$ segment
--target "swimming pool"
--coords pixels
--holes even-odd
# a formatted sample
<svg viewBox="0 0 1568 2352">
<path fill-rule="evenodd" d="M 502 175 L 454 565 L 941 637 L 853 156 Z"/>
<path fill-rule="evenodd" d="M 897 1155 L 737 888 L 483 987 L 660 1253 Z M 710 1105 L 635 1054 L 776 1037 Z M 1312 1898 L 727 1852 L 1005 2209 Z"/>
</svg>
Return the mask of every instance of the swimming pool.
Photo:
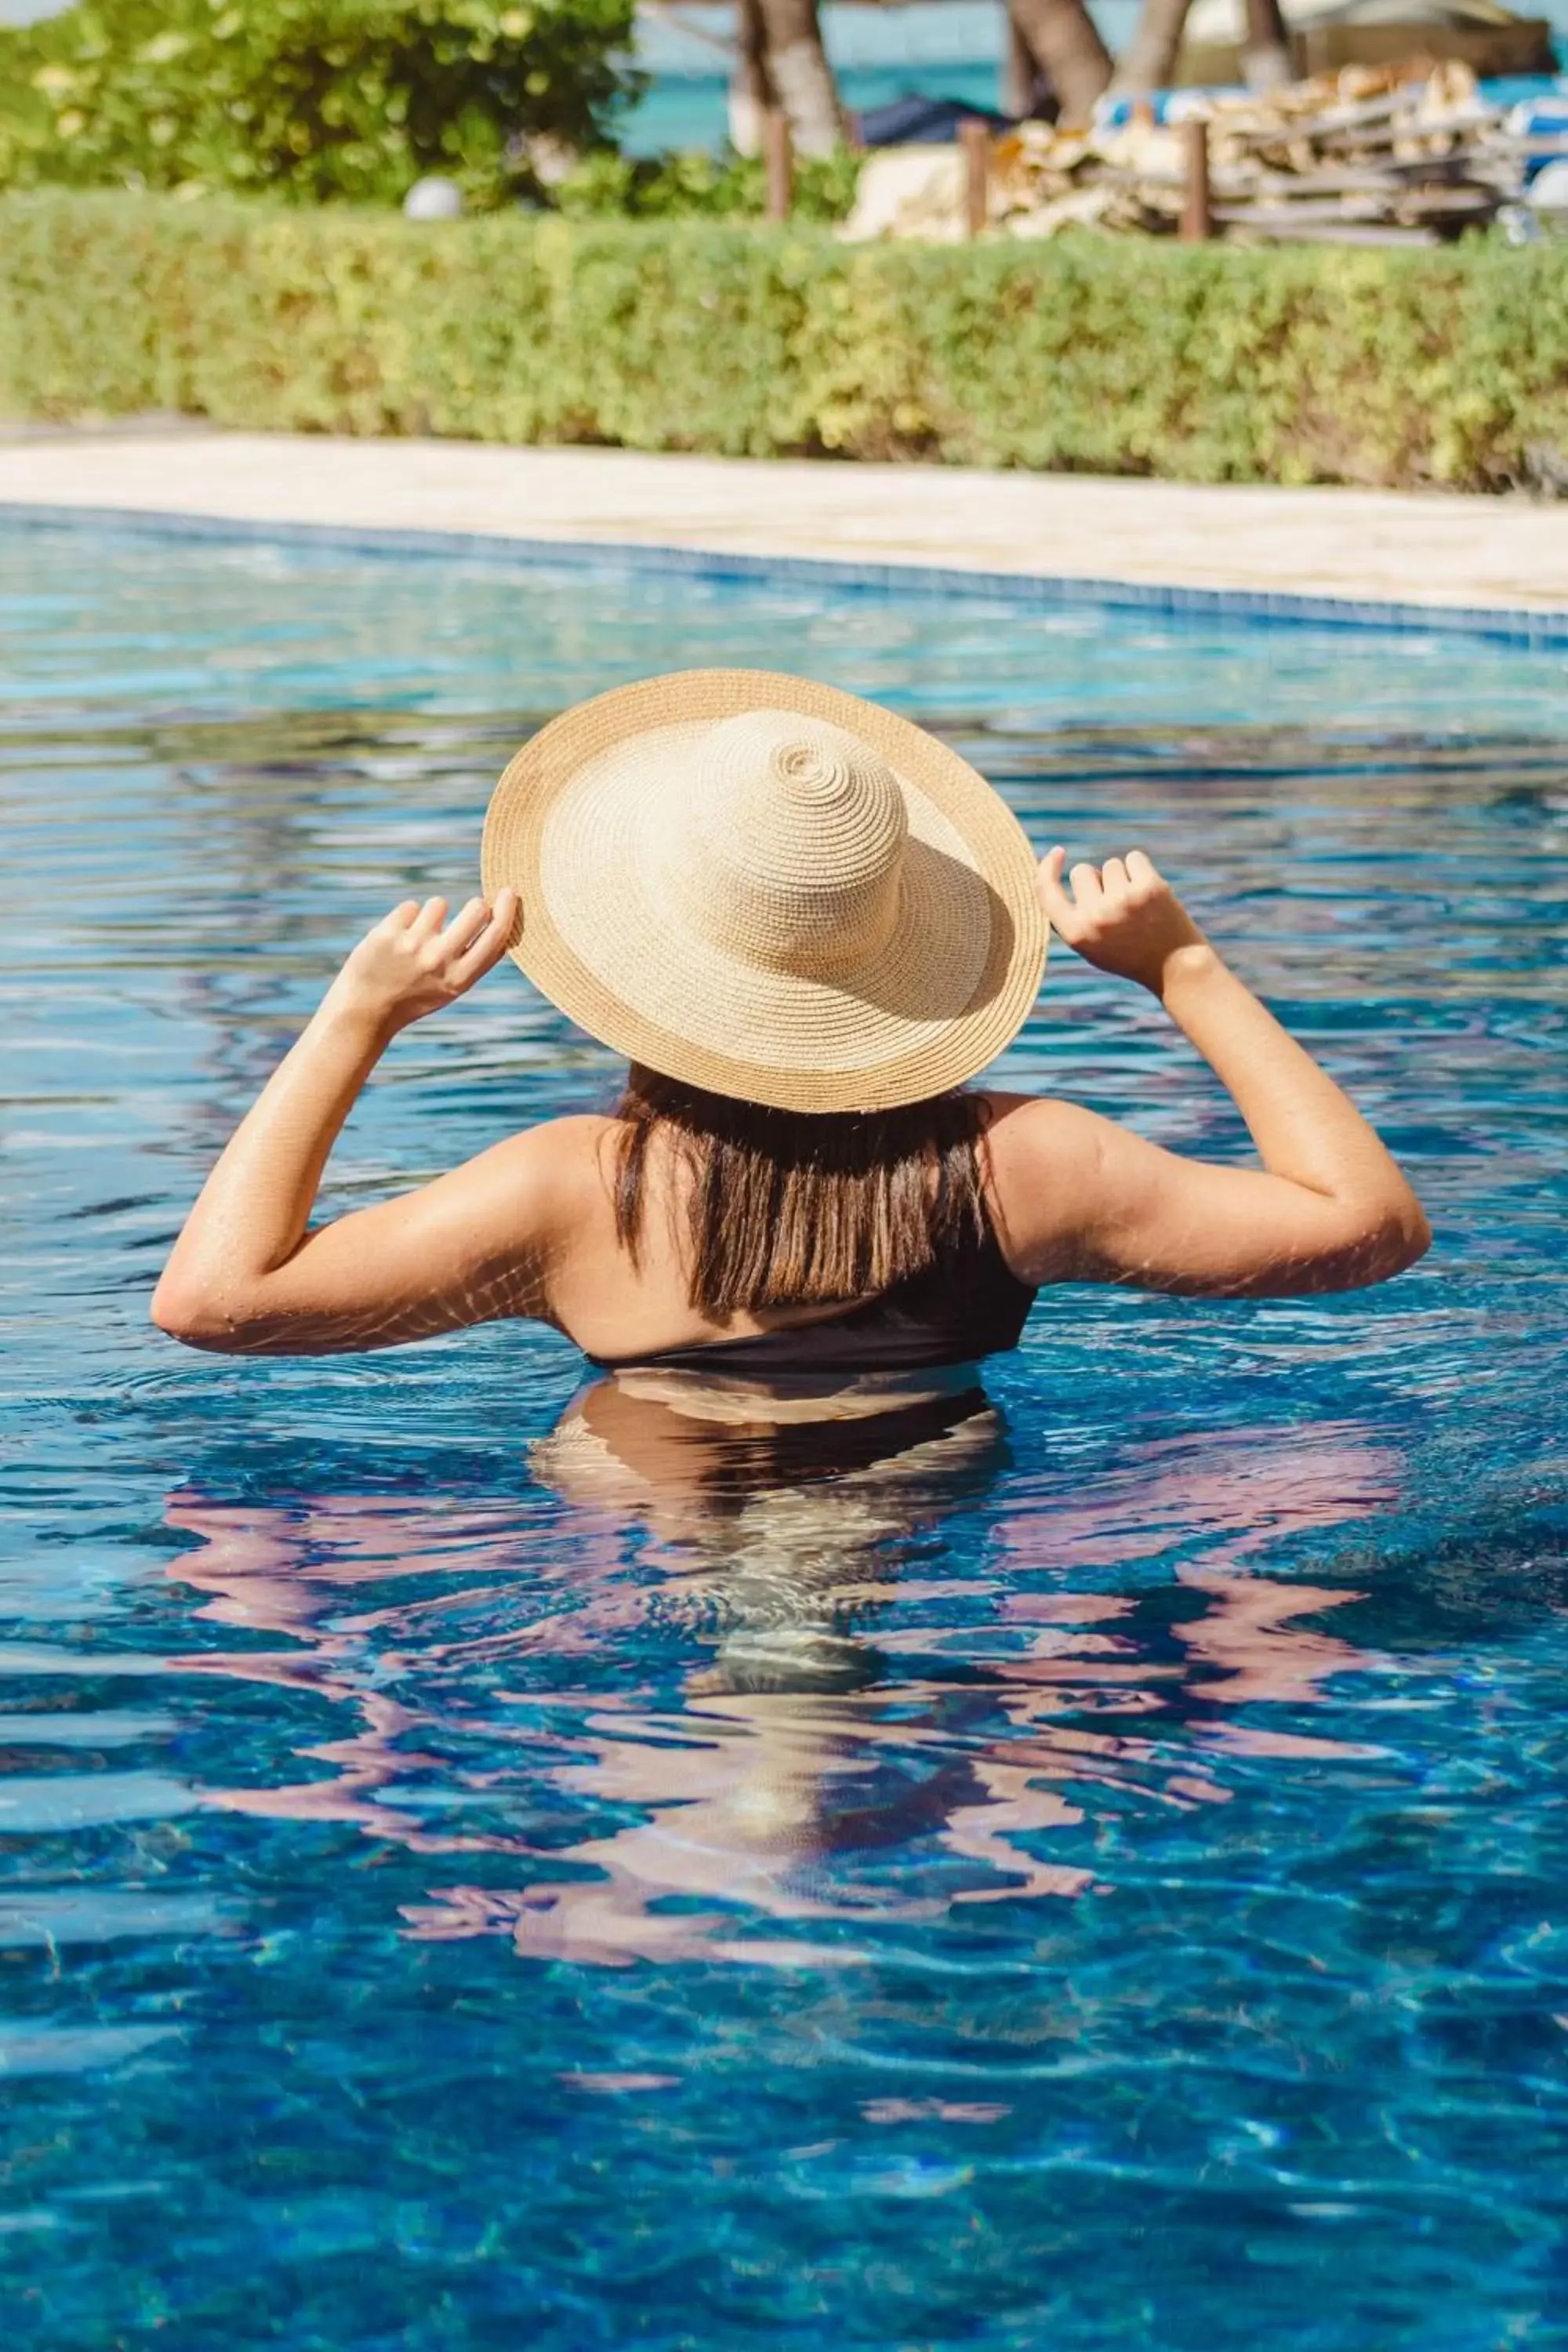
<svg viewBox="0 0 1568 2352">
<path fill-rule="evenodd" d="M 1465 2352 L 1564 2340 L 1561 2219 L 1568 2074 L 1563 1207 L 1568 656 L 1480 643 L 674 577 L 0 528 L 6 919 L 0 938 L 5 1360 L 0 1378 L 0 2052 L 7 2345 L 54 2347 L 819 2347 Z M 990 1386 L 1005 1424 L 984 1443 L 735 1501 L 593 1484 L 547 1442 L 580 1370 L 557 1339 L 515 1327 L 356 1361 L 247 1364 L 178 1352 L 145 1325 L 146 1293 L 200 1173 L 355 932 L 406 890 L 468 887 L 489 785 L 522 733 L 568 699 L 644 671 L 711 660 L 805 669 L 919 714 L 979 760 L 1043 843 L 1148 845 L 1274 1004 L 1326 1055 L 1417 1173 L 1438 1239 L 1414 1274 L 1369 1297 L 1254 1305 L 1048 1294 Z M 503 971 L 456 1012 L 402 1038 L 343 1139 L 327 1200 L 359 1202 L 430 1173 L 527 1118 L 602 1098 L 614 1066 Z M 1215 1153 L 1240 1150 L 1235 1121 L 1153 1008 L 1062 956 L 1005 1070 Z"/>
</svg>

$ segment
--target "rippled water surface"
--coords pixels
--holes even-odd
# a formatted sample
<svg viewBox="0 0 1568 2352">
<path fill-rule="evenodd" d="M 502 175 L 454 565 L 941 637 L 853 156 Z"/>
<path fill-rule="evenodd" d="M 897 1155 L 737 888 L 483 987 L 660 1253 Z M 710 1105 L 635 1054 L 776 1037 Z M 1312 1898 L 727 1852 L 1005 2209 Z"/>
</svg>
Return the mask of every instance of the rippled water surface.
<svg viewBox="0 0 1568 2352">
<path fill-rule="evenodd" d="M 1568 2042 L 1563 1213 L 1568 660 L 1467 641 L 1194 624 L 739 583 L 19 530 L 0 538 L 4 622 L 0 1477 L 0 2247 L 7 2345 L 34 2347 L 821 2347 L 1476 2352 L 1568 2340 L 1562 2239 Z M 358 930 L 409 889 L 467 892 L 488 788 L 519 739 L 563 703 L 637 673 L 714 660 L 805 669 L 917 712 L 986 768 L 1042 845 L 1151 846 L 1250 977 L 1350 1085 L 1415 1171 L 1437 1227 L 1432 1256 L 1385 1291 L 1333 1301 L 1207 1304 L 1058 1290 L 989 1381 L 996 1417 L 837 1466 L 725 1463 L 645 1428 L 551 1435 L 582 1379 L 568 1346 L 520 1326 L 337 1363 L 239 1362 L 180 1352 L 146 1325 L 148 1289 L 205 1166 Z M 395 1045 L 332 1161 L 328 1205 L 379 1198 L 546 1114 L 604 1098 L 613 1066 L 506 971 Z M 1195 1150 L 1239 1151 L 1236 1118 L 1152 1006 L 1061 958 L 1005 1070 Z"/>
</svg>

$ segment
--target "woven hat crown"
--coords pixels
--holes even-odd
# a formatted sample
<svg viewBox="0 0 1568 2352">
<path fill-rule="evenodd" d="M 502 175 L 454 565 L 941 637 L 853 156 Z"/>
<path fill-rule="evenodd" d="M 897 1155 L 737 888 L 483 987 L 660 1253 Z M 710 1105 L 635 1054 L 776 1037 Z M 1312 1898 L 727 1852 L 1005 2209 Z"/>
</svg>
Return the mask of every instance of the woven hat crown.
<svg viewBox="0 0 1568 2352">
<path fill-rule="evenodd" d="M 759 670 L 684 670 L 612 689 L 552 719 L 521 749 L 498 784 L 485 822 L 483 887 L 516 887 L 522 899 L 514 960 L 571 1021 L 618 1052 L 669 1076 L 740 1099 L 803 1113 L 864 1111 L 922 1100 L 968 1081 L 1017 1033 L 1038 984 L 1047 945 L 1032 852 L 1018 823 L 985 780 L 952 749 L 902 716 L 818 682 Z"/>
<path fill-rule="evenodd" d="M 765 969 L 798 974 L 825 973 L 862 965 L 886 944 L 899 919 L 900 874 L 910 829 L 905 801 L 893 772 L 869 744 L 840 727 L 788 711 L 758 709 L 714 726 L 692 750 L 684 791 L 676 805 L 664 804 L 653 849 L 669 896 L 700 937 Z"/>
</svg>

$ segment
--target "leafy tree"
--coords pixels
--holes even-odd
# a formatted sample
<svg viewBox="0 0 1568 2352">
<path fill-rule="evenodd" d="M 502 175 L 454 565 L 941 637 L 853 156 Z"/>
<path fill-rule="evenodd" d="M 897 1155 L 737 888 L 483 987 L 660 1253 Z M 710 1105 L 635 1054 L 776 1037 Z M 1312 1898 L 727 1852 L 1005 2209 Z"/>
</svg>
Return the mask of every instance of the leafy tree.
<svg viewBox="0 0 1568 2352">
<path fill-rule="evenodd" d="M 629 65 L 633 0 L 87 0 L 35 26 L 0 31 L 0 185 L 58 184 L 274 191 L 304 202 L 337 197 L 395 203 L 419 174 L 440 171 L 458 180 L 473 204 L 490 205 L 531 185 L 530 141 L 540 136 L 581 150 L 605 144 L 614 107 L 637 85 Z"/>
</svg>

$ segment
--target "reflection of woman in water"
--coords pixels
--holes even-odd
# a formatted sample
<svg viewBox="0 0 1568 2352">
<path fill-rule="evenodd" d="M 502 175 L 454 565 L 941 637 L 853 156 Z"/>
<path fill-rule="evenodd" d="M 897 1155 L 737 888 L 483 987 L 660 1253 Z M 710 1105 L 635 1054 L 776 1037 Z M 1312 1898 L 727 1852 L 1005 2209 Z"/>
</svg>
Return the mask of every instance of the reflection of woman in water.
<svg viewBox="0 0 1568 2352">
<path fill-rule="evenodd" d="M 237 1351 L 323 1353 L 398 1343 L 497 1317 L 541 1317 L 619 1377 L 667 1383 L 689 1414 L 744 1417 L 761 1391 L 769 1424 L 973 1403 L 976 1363 L 1016 1342 L 1036 1289 L 1067 1280 L 1252 1296 L 1351 1286 L 1395 1274 L 1425 1248 L 1427 1228 L 1413 1192 L 1367 1123 L 1232 973 L 1142 853 L 1072 870 L 1054 849 L 1037 872 L 1020 829 L 987 783 L 951 751 L 902 719 L 834 690 L 765 673 L 710 670 L 621 689 L 563 715 L 526 745 L 497 787 L 485 833 L 485 890 L 447 925 L 443 901 L 398 907 L 356 949 L 217 1163 L 177 1243 L 153 1304 L 160 1326 L 194 1345 Z M 626 1092 L 614 1113 L 543 1122 L 410 1194 L 310 1229 L 309 1220 L 327 1155 L 361 1087 L 397 1031 L 464 993 L 512 944 L 515 960 L 570 1017 L 633 1059 Z M 1258 1171 L 1188 1160 L 1065 1101 L 962 1090 L 1022 1024 L 1040 981 L 1047 920 L 1080 954 L 1152 992 L 1228 1087 L 1258 1147 Z"/>
<path fill-rule="evenodd" d="M 489 1504 L 347 1493 L 238 1502 L 189 1489 L 171 1497 L 167 1521 L 189 1539 L 171 1572 L 205 1595 L 207 1619 L 246 1631 L 241 1647 L 196 1654 L 194 1670 L 309 1692 L 351 1718 L 328 1740 L 310 1712 L 306 1776 L 208 1791 L 208 1801 L 290 1820 L 347 1822 L 425 1858 L 428 1873 L 402 1904 L 407 1932 L 427 1938 L 503 1933 L 525 1954 L 593 1959 L 770 1957 L 765 1923 L 792 1922 L 780 1954 L 798 1962 L 814 1923 L 907 1920 L 998 1899 L 1071 1897 L 1104 1875 L 1098 1823 L 1223 1802 L 1215 1758 L 1353 1759 L 1358 1751 L 1310 1724 L 1323 1685 L 1385 1665 L 1320 1625 L 1356 1591 L 1262 1575 L 1241 1563 L 1263 1536 L 1341 1525 L 1387 1502 L 1399 1465 L 1351 1431 L 1307 1424 L 1159 1444 L 1104 1475 L 1091 1497 L 988 1519 L 988 1554 L 954 1578 L 942 1555 L 946 1523 L 990 1487 L 1000 1441 L 989 1412 L 867 1462 L 870 1423 L 819 1424 L 809 1454 L 774 1457 L 766 1424 L 709 1423 L 603 1381 L 532 1451 L 560 1510 L 545 1521 Z M 901 1572 L 922 1591 L 914 1627 L 879 1622 Z M 1179 1526 L 1181 1559 L 1148 1573 Z M 879 1421 L 890 1450 L 905 1415 Z"/>
</svg>

